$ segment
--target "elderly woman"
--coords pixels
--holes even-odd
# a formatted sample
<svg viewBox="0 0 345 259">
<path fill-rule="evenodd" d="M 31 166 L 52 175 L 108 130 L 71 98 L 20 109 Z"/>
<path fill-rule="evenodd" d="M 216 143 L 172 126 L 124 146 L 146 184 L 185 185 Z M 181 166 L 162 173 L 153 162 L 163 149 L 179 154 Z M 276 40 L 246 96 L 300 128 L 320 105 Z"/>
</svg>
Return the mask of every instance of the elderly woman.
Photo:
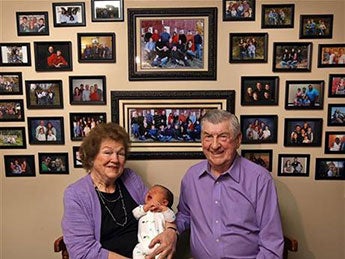
<svg viewBox="0 0 345 259">
<path fill-rule="evenodd" d="M 129 168 L 124 168 L 129 147 L 129 136 L 123 128 L 114 123 L 104 123 L 96 126 L 84 139 L 79 151 L 83 166 L 89 173 L 76 182 L 67 187 L 64 194 L 64 213 L 62 221 L 62 225 L 64 240 L 71 258 L 96 259 L 111 259 L 132 257 L 132 251 L 137 243 L 138 222 L 131 213 L 133 209 L 144 202 L 144 198 L 148 190 L 139 176 Z M 153 258 L 159 254 L 163 258 L 172 258 L 175 248 L 177 238 L 173 228 L 167 228 L 164 232 L 156 237 L 151 243 L 153 247 L 157 242 L 161 245 L 147 258 Z"/>
</svg>

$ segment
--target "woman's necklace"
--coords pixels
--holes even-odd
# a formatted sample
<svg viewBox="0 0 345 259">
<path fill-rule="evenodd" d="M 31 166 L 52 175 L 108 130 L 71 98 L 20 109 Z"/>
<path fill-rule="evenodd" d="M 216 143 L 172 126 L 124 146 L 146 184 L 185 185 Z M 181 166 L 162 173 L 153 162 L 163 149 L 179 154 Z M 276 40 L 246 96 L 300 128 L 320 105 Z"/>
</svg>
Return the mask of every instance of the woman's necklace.
<svg viewBox="0 0 345 259">
<path fill-rule="evenodd" d="M 127 217 L 127 213 L 124 200 L 120 186 L 119 184 L 116 185 L 119 191 L 119 197 L 113 200 L 109 200 L 105 198 L 103 194 L 101 193 L 97 187 L 95 187 L 95 189 L 101 201 L 104 206 L 115 223 L 116 224 L 122 227 L 124 227 L 127 223 L 128 218 Z M 114 203 L 120 199 L 122 204 L 122 210 L 123 208 L 125 218 L 123 223 L 119 223 L 109 208 L 106 204 L 106 201 L 110 203 Z"/>
</svg>

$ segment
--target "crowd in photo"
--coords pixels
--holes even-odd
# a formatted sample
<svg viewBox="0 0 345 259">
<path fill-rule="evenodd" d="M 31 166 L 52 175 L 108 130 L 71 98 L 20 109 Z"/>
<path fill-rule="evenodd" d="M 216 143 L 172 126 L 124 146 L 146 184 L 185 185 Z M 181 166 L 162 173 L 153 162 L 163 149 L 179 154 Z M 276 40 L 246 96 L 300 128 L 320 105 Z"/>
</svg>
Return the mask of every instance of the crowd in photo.
<svg viewBox="0 0 345 259">
<path fill-rule="evenodd" d="M 324 20 L 320 19 L 318 20 L 320 21 L 315 22 L 314 19 L 307 19 L 306 23 L 304 25 L 304 34 L 308 36 L 320 36 L 325 35 L 327 28 L 327 27 Z"/>
<path fill-rule="evenodd" d="M 274 101 L 272 97 L 272 88 L 270 84 L 270 83 L 255 82 L 255 86 L 251 85 L 247 85 L 246 91 L 244 94 L 244 100 L 246 103 L 255 104 L 265 103 Z"/>
<path fill-rule="evenodd" d="M 245 132 L 245 136 L 246 140 L 255 141 L 263 141 L 268 140 L 272 138 L 272 133 L 269 125 L 265 120 L 255 119 L 253 120 L 248 122 L 247 125 Z"/>
<path fill-rule="evenodd" d="M 2 75 L 0 75 L 0 93 L 7 93 L 18 92 L 19 90 L 19 85 L 18 83 L 14 81 L 12 77 L 6 77 Z"/>
<path fill-rule="evenodd" d="M 284 11 L 284 9 L 279 9 L 278 12 L 275 8 L 271 8 L 273 9 L 270 9 L 267 15 L 267 23 L 270 25 L 284 25 L 286 22 L 286 15 Z"/>
<path fill-rule="evenodd" d="M 58 157 L 43 156 L 41 160 L 41 164 L 40 164 L 42 173 L 43 172 L 62 172 L 66 171 L 66 167 L 62 158 Z"/>
<path fill-rule="evenodd" d="M 0 119 L 21 119 L 22 117 L 22 111 L 23 113 L 20 103 L 14 102 L 6 102 L 0 104 Z"/>
<path fill-rule="evenodd" d="M 242 0 L 238 1 L 226 1 L 228 2 L 226 10 L 226 16 L 229 17 L 236 18 L 240 18 L 244 17 L 247 18 L 252 17 L 253 13 L 253 11 L 250 5 L 250 1 Z"/>
<path fill-rule="evenodd" d="M 51 121 L 47 121 L 47 124 L 44 120 L 40 120 L 39 123 L 35 129 L 35 137 L 37 141 L 57 141 L 57 130 L 56 128 Z"/>
<path fill-rule="evenodd" d="M 301 87 L 303 88 L 298 87 L 296 93 L 295 92 L 295 97 L 293 102 L 294 106 L 312 106 L 319 105 L 319 92 L 314 86 L 310 84 L 308 87 Z"/>
<path fill-rule="evenodd" d="M 84 137 L 88 135 L 88 134 L 91 130 L 93 128 L 97 125 L 105 122 L 103 119 L 98 116 L 90 116 L 92 115 L 89 116 L 75 117 L 71 123 L 73 123 L 73 136 L 75 139 L 79 139 Z"/>
<path fill-rule="evenodd" d="M 74 87 L 73 92 L 73 101 L 78 102 L 82 101 L 85 102 L 99 101 L 103 101 L 103 91 L 99 86 L 97 83 L 90 83 L 84 82 L 86 83 L 82 83 L 78 86 Z"/>
<path fill-rule="evenodd" d="M 43 33 L 47 31 L 46 24 L 44 17 L 36 16 L 24 16 L 20 18 L 19 31 L 20 32 L 32 32 Z"/>
<path fill-rule="evenodd" d="M 323 51 L 322 64 L 345 64 L 345 47 L 342 47 L 338 48 L 325 48 Z"/>
<path fill-rule="evenodd" d="M 290 134 L 290 143 L 293 144 L 307 144 L 314 143 L 314 130 L 310 125 L 308 122 L 304 122 L 303 125 L 300 124 L 296 124 L 293 130 Z"/>
</svg>

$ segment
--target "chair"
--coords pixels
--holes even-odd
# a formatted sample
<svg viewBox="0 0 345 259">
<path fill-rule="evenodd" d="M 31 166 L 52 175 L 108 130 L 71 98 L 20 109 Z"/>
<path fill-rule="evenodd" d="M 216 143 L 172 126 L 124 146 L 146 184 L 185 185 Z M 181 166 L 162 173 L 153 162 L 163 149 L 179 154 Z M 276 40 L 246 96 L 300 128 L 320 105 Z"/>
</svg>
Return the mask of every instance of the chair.
<svg viewBox="0 0 345 259">
<path fill-rule="evenodd" d="M 68 254 L 66 246 L 63 239 L 63 236 L 61 236 L 55 240 L 54 243 L 54 252 L 58 252 L 57 253 L 61 252 L 62 258 L 63 259 L 69 259 L 69 254 Z"/>
</svg>

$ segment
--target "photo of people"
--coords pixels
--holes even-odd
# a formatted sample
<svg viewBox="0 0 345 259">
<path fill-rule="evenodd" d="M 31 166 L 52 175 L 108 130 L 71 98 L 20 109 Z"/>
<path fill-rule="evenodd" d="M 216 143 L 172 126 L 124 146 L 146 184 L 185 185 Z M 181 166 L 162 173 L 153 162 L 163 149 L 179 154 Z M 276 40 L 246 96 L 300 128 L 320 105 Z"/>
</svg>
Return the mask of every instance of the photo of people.
<svg viewBox="0 0 345 259">
<path fill-rule="evenodd" d="M 0 127 L 0 149 L 9 148 L 7 149 L 16 148 L 25 148 L 26 146 L 25 130 L 24 127 Z"/>
<path fill-rule="evenodd" d="M 28 118 L 29 134 L 29 144 L 64 144 L 64 135 L 63 118 L 52 117 L 48 118 L 38 118 L 31 117 Z"/>
<path fill-rule="evenodd" d="M 93 0 L 92 3 L 92 11 L 93 15 L 92 20 L 95 21 L 117 20 L 122 20 L 123 18 L 123 14 L 121 10 L 123 9 L 122 4 L 121 6 L 121 1 L 113 1 L 97 0 Z"/>
<path fill-rule="evenodd" d="M 54 16 L 54 26 L 79 26 L 85 24 L 85 10 L 84 3 L 72 4 L 59 4 L 55 3 L 53 4 Z"/>
<path fill-rule="evenodd" d="M 332 38 L 333 24 L 333 15 L 301 15 L 300 22 L 300 38 Z"/>
<path fill-rule="evenodd" d="M 47 35 L 49 34 L 49 30 L 48 13 L 46 12 L 40 12 L 24 13 L 20 12 L 18 13 L 17 14 L 17 25 L 18 35 Z"/>
<path fill-rule="evenodd" d="M 21 100 L 17 100 L 13 99 L 9 100 L 2 100 L 4 99 L 0 100 L 0 121 L 24 121 L 24 112 L 23 101 Z"/>
<path fill-rule="evenodd" d="M 22 92 L 22 84 L 21 79 L 22 81 L 21 73 L 6 73 L 0 72 L 0 95 L 8 95 L 21 94 Z"/>
<path fill-rule="evenodd" d="M 32 155 L 4 155 L 4 157 L 6 177 L 22 177 L 35 176 L 35 169 L 34 156 Z"/>
<path fill-rule="evenodd" d="M 40 174 L 68 174 L 68 154 L 66 153 L 38 153 L 39 166 L 40 166 L 39 170 Z"/>
<path fill-rule="evenodd" d="M 294 5 L 292 4 L 274 4 L 272 5 L 262 5 L 262 28 L 292 28 L 294 23 Z"/>
<path fill-rule="evenodd" d="M 344 180 L 345 178 L 345 161 L 344 159 L 336 158 L 329 158 L 325 159 L 321 158 L 316 158 L 316 170 L 315 179 L 318 180 Z"/>
<path fill-rule="evenodd" d="M 311 43 L 274 43 L 273 64 L 273 71 L 290 71 L 290 70 L 294 71 L 298 70 L 299 71 L 310 71 L 311 67 Z"/>
<path fill-rule="evenodd" d="M 2 58 L 1 62 L 3 66 L 27 66 L 31 65 L 30 50 L 30 45 L 25 43 L 23 45 L 15 44 L 6 44 L 2 43 L 1 45 L 0 43 L 1 49 L 1 58 Z"/>
<path fill-rule="evenodd" d="M 241 105 L 278 105 L 278 95 L 279 77 L 247 77 L 243 76 L 241 79 Z"/>
<path fill-rule="evenodd" d="M 265 168 L 270 172 L 272 172 L 272 150 L 241 150 L 241 155 L 251 161 L 264 167 Z"/>
<path fill-rule="evenodd" d="M 322 126 L 322 119 L 310 119 L 306 120 L 298 119 L 285 119 L 285 123 L 284 144 L 286 146 L 321 146 Z"/>
<path fill-rule="evenodd" d="M 329 77 L 329 97 L 345 97 L 345 74 L 330 74 Z"/>
<path fill-rule="evenodd" d="M 97 125 L 101 123 L 105 123 L 106 121 L 106 114 L 104 113 L 70 113 L 70 124 L 71 130 L 70 132 L 72 141 L 77 141 L 82 140 L 82 138 L 86 136 L 91 130 L 93 128 Z"/>
<path fill-rule="evenodd" d="M 309 163 L 310 155 L 302 154 L 295 155 L 289 154 L 279 154 L 278 159 L 278 176 L 309 176 Z"/>
<path fill-rule="evenodd" d="M 345 132 L 343 131 L 341 132 L 326 132 L 326 136 L 325 153 L 345 153 Z"/>
<path fill-rule="evenodd" d="M 247 20 L 251 20 L 255 18 L 255 1 L 251 0 L 240 0 L 236 1 L 223 1 L 225 2 L 223 5 L 224 9 L 224 19 L 222 20 L 240 20 L 242 19 Z"/>
<path fill-rule="evenodd" d="M 324 81 L 291 81 L 287 80 L 286 83 L 286 109 L 323 109 L 324 89 Z"/>
<path fill-rule="evenodd" d="M 76 104 L 74 105 L 82 104 L 86 105 L 93 104 L 105 104 L 105 93 L 106 95 L 105 86 L 105 76 L 92 76 L 78 77 L 80 76 L 75 77 L 71 76 L 70 79 L 70 100 L 71 104 Z"/>
<path fill-rule="evenodd" d="M 54 81 L 45 81 L 41 80 L 39 81 L 27 81 L 25 82 L 28 95 L 27 96 L 27 103 L 28 107 L 32 109 L 37 108 L 62 108 L 62 81 L 52 80 Z"/>
<path fill-rule="evenodd" d="M 319 63 L 319 67 L 330 67 L 334 66 L 339 67 L 345 66 L 345 45 L 343 44 L 320 44 L 319 47 L 319 59 L 318 57 Z"/>
<path fill-rule="evenodd" d="M 77 168 L 81 168 L 82 166 L 82 162 L 80 157 L 79 146 L 73 146 L 73 159 L 74 167 Z"/>
<path fill-rule="evenodd" d="M 96 35 L 88 36 L 88 34 L 78 34 L 79 52 L 79 61 L 83 62 L 92 61 L 110 61 L 115 62 L 115 34 L 113 33 L 106 36 Z"/>
<path fill-rule="evenodd" d="M 328 126 L 345 126 L 345 105 L 341 104 L 329 104 L 328 109 Z"/>
</svg>

